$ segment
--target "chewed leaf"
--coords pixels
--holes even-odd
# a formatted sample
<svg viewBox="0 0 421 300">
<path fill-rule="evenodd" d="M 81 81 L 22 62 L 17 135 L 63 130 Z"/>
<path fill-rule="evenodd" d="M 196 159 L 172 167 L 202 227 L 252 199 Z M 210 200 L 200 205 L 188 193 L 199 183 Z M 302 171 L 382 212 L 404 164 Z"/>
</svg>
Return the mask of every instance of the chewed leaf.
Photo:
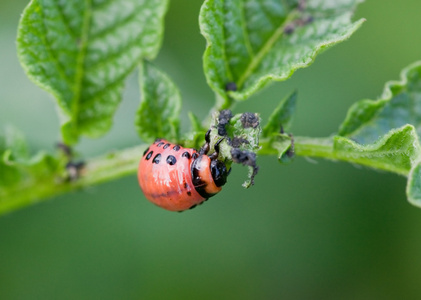
<svg viewBox="0 0 421 300">
<path fill-rule="evenodd" d="M 168 76 L 159 70 L 150 63 L 146 61 L 140 65 L 139 77 L 140 75 L 141 101 L 136 117 L 136 123 L 138 134 L 144 141 L 151 142 L 157 138 L 165 138 L 175 142 L 179 140 L 179 115 L 181 107 L 181 97 L 178 89 Z"/>
<path fill-rule="evenodd" d="M 288 130 L 291 125 L 293 116 L 295 111 L 297 95 L 297 92 L 293 92 L 292 94 L 288 96 L 281 100 L 281 101 L 269 118 L 268 123 L 264 127 L 262 133 L 262 137 L 267 137 L 272 134 L 278 133 L 282 130 Z"/>
<path fill-rule="evenodd" d="M 418 136 L 421 136 L 421 62 L 417 62 L 402 71 L 400 82 L 392 81 L 387 83 L 382 97 L 378 101 L 367 100 L 363 100 L 354 104 L 349 110 L 345 120 L 338 131 L 340 135 L 349 137 L 356 141 L 363 144 L 373 142 L 394 128 L 398 128 L 411 123 L 415 128 Z"/>
<path fill-rule="evenodd" d="M 231 111 L 227 110 L 224 110 L 213 115 L 210 134 L 212 143 L 211 144 L 211 150 L 213 146 L 213 143 L 219 141 L 223 135 L 223 142 L 220 146 L 220 158 L 223 160 L 228 161 L 230 166 L 231 162 L 247 166 L 249 170 L 248 179 L 244 182 L 243 187 L 248 188 L 254 184 L 254 178 L 258 172 L 257 159 L 257 152 L 260 148 L 259 139 L 261 133 L 260 116 L 256 113 L 245 113 L 232 116 Z"/>
<path fill-rule="evenodd" d="M 356 6 L 362 0 L 340 0 L 334 1 L 328 0 L 288 1 L 270 0 L 266 1 L 244 0 L 205 0 L 200 13 L 200 25 L 201 31 L 207 41 L 207 46 L 204 56 L 204 69 L 207 81 L 213 90 L 228 102 L 228 97 L 232 97 L 238 100 L 246 99 L 272 81 L 282 81 L 288 79 L 296 69 L 310 65 L 321 51 L 348 38 L 362 24 L 363 20 L 352 23 L 351 18 Z"/>
<path fill-rule="evenodd" d="M 163 18 L 167 5 L 167 0 L 151 0 L 147 1 L 127 0 L 95 0 L 91 1 L 77 0 L 68 1 L 56 0 L 32 0 L 26 8 L 20 21 L 17 38 L 19 59 L 30 79 L 55 96 L 60 110 L 61 130 L 64 142 L 74 144 L 81 135 L 96 137 L 102 135 L 111 127 L 113 115 L 120 101 L 124 80 L 142 58 L 152 58 L 156 56 L 161 41 L 163 28 Z"/>
</svg>

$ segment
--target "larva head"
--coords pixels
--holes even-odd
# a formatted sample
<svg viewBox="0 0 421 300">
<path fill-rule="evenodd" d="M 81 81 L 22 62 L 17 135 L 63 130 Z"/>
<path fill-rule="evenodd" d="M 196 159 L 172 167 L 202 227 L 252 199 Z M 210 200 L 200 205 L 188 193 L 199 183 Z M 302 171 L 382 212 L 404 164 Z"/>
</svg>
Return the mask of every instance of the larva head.
<svg viewBox="0 0 421 300">
<path fill-rule="evenodd" d="M 207 198 L 211 197 L 220 191 L 222 186 L 226 183 L 228 173 L 225 164 L 221 162 L 216 159 L 212 159 L 207 155 L 203 154 L 193 161 L 191 166 L 192 180 L 194 186 L 196 190 L 202 197 Z"/>
</svg>

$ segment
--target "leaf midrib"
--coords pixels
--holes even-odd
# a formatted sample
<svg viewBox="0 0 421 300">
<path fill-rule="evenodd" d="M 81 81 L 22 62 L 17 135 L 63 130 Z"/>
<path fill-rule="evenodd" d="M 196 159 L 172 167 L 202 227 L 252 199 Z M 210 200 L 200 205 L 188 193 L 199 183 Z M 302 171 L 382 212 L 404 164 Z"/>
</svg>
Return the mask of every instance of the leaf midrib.
<svg viewBox="0 0 421 300">
<path fill-rule="evenodd" d="M 238 81 L 237 84 L 240 89 L 242 88 L 244 83 L 250 76 L 258 66 L 265 56 L 272 48 L 273 44 L 283 35 L 285 26 L 291 22 L 296 16 L 296 12 L 294 10 L 289 13 L 287 17 L 278 27 L 257 53 L 257 54 L 253 56 L 249 63 L 247 67 Z"/>
<path fill-rule="evenodd" d="M 71 113 L 72 119 L 78 116 L 79 114 L 82 91 L 82 83 L 85 71 L 83 67 L 86 55 L 88 42 L 88 36 L 90 24 L 92 13 L 92 0 L 85 0 L 85 13 L 83 19 L 81 40 L 80 43 L 80 50 L 77 57 L 75 77 L 74 84 L 74 95 L 72 101 Z M 72 125 L 73 132 L 77 132 L 78 124 L 78 120 L 73 120 Z"/>
</svg>

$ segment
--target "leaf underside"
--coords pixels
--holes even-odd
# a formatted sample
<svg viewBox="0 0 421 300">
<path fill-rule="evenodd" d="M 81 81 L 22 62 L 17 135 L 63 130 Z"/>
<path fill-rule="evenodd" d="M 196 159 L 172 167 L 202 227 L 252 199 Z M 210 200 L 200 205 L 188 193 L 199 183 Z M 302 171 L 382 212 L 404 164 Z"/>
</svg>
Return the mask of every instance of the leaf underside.
<svg viewBox="0 0 421 300">
<path fill-rule="evenodd" d="M 202 7 L 200 14 L 200 28 L 207 42 L 207 46 L 204 56 L 204 70 L 208 83 L 215 92 L 226 100 L 222 107 L 228 106 L 228 96 L 240 100 L 246 99 L 273 80 L 280 81 L 288 79 L 296 69 L 305 67 L 311 64 L 318 53 L 331 46 L 346 39 L 361 25 L 364 19 L 353 23 L 351 18 L 356 6 L 362 0 L 340 0 L 336 1 L 326 0 L 290 1 L 266 0 L 206 0 Z M 238 91 L 226 91 L 226 85 L 234 83 Z"/>
<path fill-rule="evenodd" d="M 146 1 L 130 0 L 32 0 L 26 8 L 20 21 L 17 38 L 19 59 L 30 79 L 54 96 L 60 109 L 61 130 L 64 142 L 71 144 L 76 143 L 80 135 L 95 137 L 102 135 L 111 127 L 113 115 L 120 101 L 124 80 L 142 58 L 152 58 L 156 56 L 162 36 L 163 20 L 167 5 L 167 0 L 150 0 Z"/>
</svg>

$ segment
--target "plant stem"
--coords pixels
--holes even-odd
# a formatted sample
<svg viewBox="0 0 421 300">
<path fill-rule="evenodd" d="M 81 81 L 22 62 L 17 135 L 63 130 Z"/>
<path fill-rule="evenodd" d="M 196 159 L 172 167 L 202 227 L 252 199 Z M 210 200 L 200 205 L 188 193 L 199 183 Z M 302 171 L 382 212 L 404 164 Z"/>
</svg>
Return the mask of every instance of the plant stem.
<svg viewBox="0 0 421 300">
<path fill-rule="evenodd" d="M 0 215 L 22 208 L 31 204 L 37 203 L 62 194 L 80 189 L 135 173 L 137 169 L 139 161 L 142 156 L 143 151 L 146 149 L 147 145 L 142 145 L 109 153 L 105 155 L 94 158 L 87 161 L 80 177 L 73 181 L 55 178 L 59 176 L 53 175 L 49 178 L 41 180 L 32 180 L 24 183 L 13 189 L 4 197 L 0 201 Z"/>
<path fill-rule="evenodd" d="M 51 175 L 49 179 L 34 180 L 26 182 L 13 189 L 0 199 L 0 215 L 28 206 L 68 192 L 78 190 L 125 176 L 134 174 L 137 170 L 139 161 L 147 145 L 141 145 L 135 147 L 116 151 L 94 158 L 87 160 L 80 177 L 73 181 L 59 180 L 57 175 Z M 348 153 L 334 149 L 332 138 L 318 138 L 294 137 L 295 154 L 298 156 L 313 157 L 318 157 L 333 160 L 339 160 L 366 166 L 396 173 L 406 176 L 408 175 L 408 170 L 398 168 L 394 165 L 381 162 L 358 156 L 353 156 Z M 276 155 L 278 151 L 269 146 L 268 141 L 262 140 L 260 144 L 264 147 L 259 151 L 259 155 Z"/>
</svg>

